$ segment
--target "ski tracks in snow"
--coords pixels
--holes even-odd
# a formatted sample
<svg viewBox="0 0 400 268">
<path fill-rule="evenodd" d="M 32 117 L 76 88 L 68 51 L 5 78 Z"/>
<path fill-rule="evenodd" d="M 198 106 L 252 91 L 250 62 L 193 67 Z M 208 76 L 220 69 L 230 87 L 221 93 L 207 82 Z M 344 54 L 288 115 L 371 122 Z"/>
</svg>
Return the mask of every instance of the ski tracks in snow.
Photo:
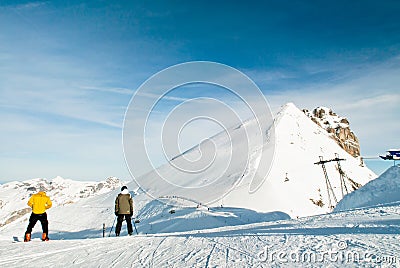
<svg viewBox="0 0 400 268">
<path fill-rule="evenodd" d="M 4 267 L 7 266 L 12 266 L 14 265 L 19 266 L 23 266 L 25 265 L 30 266 L 31 262 L 37 259 L 45 259 L 49 256 L 53 256 L 50 258 L 54 258 L 54 255 L 56 255 L 70 251 L 74 251 L 78 249 L 82 249 L 91 246 L 86 244 L 74 247 L 57 249 L 55 250 L 47 250 L 53 242 L 40 242 L 40 246 L 35 245 L 34 247 L 38 249 L 40 248 L 41 252 L 30 254 L 25 254 L 25 250 L 30 248 L 29 246 L 33 245 L 33 242 L 21 244 L 21 247 L 17 248 L 11 256 L 7 258 L 0 260 L 0 266 Z M 47 245 L 44 246 L 42 245 L 46 243 Z M 34 244 L 39 244 L 38 242 Z M 9 249 L 4 249 L 7 250 Z"/>
<path fill-rule="evenodd" d="M 205 234 L 197 236 L 179 236 L 175 235 L 153 236 L 142 236 L 98 239 L 55 241 L 39 243 L 14 243 L 1 241 L 1 252 L 0 267 L 7 267 L 38 266 L 45 267 L 181 267 L 258 267 L 299 266 L 299 263 L 281 261 L 277 260 L 277 253 L 282 252 L 289 254 L 317 254 L 318 258 L 325 252 L 338 250 L 338 246 L 342 243 L 340 250 L 346 253 L 355 251 L 360 252 L 370 251 L 382 257 L 387 256 L 395 256 L 399 257 L 400 247 L 398 243 L 399 235 L 344 234 L 326 236 L 322 235 L 300 234 L 296 235 L 259 233 L 252 235 L 233 234 L 221 236 L 209 236 Z M 328 265 L 334 267 L 348 266 L 353 267 L 358 266 L 373 267 L 377 264 L 366 262 L 362 263 L 324 262 L 307 262 L 301 264 L 308 266 Z"/>
<path fill-rule="evenodd" d="M 216 245 L 215 243 L 212 247 L 211 251 L 210 252 L 207 257 L 206 261 L 205 268 L 208 268 L 209 266 L 210 260 L 213 252 L 215 249 Z"/>
<path fill-rule="evenodd" d="M 155 249 L 154 249 L 150 262 L 150 267 L 155 267 L 154 264 L 154 259 L 156 255 L 157 251 L 161 245 L 167 238 L 168 237 L 164 237 L 159 243 Z"/>
</svg>

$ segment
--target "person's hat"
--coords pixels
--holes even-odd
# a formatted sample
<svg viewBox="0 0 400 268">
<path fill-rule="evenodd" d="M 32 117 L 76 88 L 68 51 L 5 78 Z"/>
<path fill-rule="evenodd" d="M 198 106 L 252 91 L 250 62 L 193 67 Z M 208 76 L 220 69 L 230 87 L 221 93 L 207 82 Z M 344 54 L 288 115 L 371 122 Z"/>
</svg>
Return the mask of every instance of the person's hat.
<svg viewBox="0 0 400 268">
<path fill-rule="evenodd" d="M 121 191 L 126 190 L 124 189 L 128 189 L 127 186 L 123 186 L 121 189 Z"/>
</svg>

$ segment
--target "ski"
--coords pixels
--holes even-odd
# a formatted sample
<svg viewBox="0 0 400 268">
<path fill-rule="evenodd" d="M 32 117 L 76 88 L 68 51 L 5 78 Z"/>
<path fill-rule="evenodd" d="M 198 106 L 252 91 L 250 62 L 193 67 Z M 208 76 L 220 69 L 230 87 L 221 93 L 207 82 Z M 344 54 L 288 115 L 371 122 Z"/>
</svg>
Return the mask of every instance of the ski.
<svg viewBox="0 0 400 268">
<path fill-rule="evenodd" d="M 37 238 L 32 239 L 29 241 L 24 241 L 23 238 L 21 238 L 17 236 L 13 236 L 12 238 L 12 240 L 13 238 L 12 243 L 26 242 L 25 243 L 33 242 L 37 243 L 35 242 L 48 242 L 51 240 L 42 240 L 40 237 L 39 239 Z"/>
</svg>

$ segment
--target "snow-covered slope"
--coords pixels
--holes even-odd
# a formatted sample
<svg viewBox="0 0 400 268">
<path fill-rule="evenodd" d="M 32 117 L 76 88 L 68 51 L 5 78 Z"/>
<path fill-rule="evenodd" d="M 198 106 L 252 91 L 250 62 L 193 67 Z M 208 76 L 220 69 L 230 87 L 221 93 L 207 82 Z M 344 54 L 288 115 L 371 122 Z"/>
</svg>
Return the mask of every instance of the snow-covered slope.
<svg viewBox="0 0 400 268">
<path fill-rule="evenodd" d="M 395 202 L 400 202 L 400 168 L 397 164 L 396 166 L 391 167 L 382 174 L 381 176 L 376 179 L 371 181 L 359 189 L 347 195 L 340 201 L 334 211 L 341 211 L 350 209 L 357 208 L 372 206 Z"/>
<path fill-rule="evenodd" d="M 177 206 L 169 205 L 164 202 L 155 200 L 146 204 L 140 211 L 141 226 L 140 231 L 147 234 L 163 232 L 165 233 L 200 230 L 228 226 L 234 226 L 259 222 L 266 222 L 290 219 L 289 215 L 277 211 L 265 213 L 260 213 L 250 210 L 241 208 L 223 207 L 209 208 L 204 206 L 196 207 L 182 207 L 177 204 Z"/>
<path fill-rule="evenodd" d="M 272 267 L 288 266 L 371 267 L 378 265 L 385 267 L 400 265 L 400 250 L 398 229 L 400 228 L 400 204 L 384 207 L 380 207 L 293 219 L 281 212 L 261 213 L 241 208 L 215 207 L 183 208 L 154 201 L 149 202 L 148 197 L 138 190 L 131 191 L 138 209 L 141 222 L 136 225 L 140 235 L 127 236 L 124 223 L 122 237 L 108 237 L 115 218 L 113 212 L 114 201 L 119 189 L 110 192 L 80 200 L 76 202 L 52 208 L 48 211 L 51 241 L 47 242 L 40 242 L 41 231 L 39 222 L 32 232 L 33 240 L 29 243 L 13 243 L 13 235 L 21 240 L 27 224 L 28 214 L 0 229 L 0 267 L 7 267 L 189 267 Z M 106 238 L 102 238 L 102 226 L 104 222 L 106 226 Z M 288 255 L 278 258 L 280 251 Z M 132 185 L 128 185 L 129 189 L 134 189 Z"/>
<path fill-rule="evenodd" d="M 400 204 L 303 218 L 290 220 L 284 213 L 259 213 L 245 209 L 224 207 L 220 208 L 183 208 L 154 201 L 150 202 L 146 196 L 138 190 L 132 191 L 141 222 L 136 225 L 140 235 L 127 236 L 124 223 L 122 237 L 108 237 L 115 218 L 113 212 L 114 201 L 119 189 L 110 192 L 77 201 L 77 202 L 51 208 L 48 212 L 51 240 L 47 242 L 40 242 L 41 231 L 39 222 L 33 231 L 33 240 L 29 243 L 13 243 L 13 235 L 21 240 L 27 224 L 28 215 L 0 228 L 0 267 L 7 267 L 189 267 L 253 267 L 308 266 L 351 267 L 375 267 L 379 265 L 390 267 L 400 264 L 399 256 L 400 250 L 398 229 L 400 228 Z M 106 226 L 106 238 L 102 238 L 102 226 L 104 222 Z M 284 257 L 276 258 L 279 252 L 287 253 Z M 132 184 L 127 187 L 134 189 Z M 352 258 L 354 253 L 357 259 Z"/>
<path fill-rule="evenodd" d="M 106 193 L 122 186 L 124 184 L 119 179 L 112 177 L 100 182 L 91 182 L 75 181 L 58 177 L 51 180 L 41 179 L 33 179 L 20 182 L 18 181 L 7 183 L 0 186 L 0 226 L 10 223 L 31 212 L 31 208 L 27 207 L 27 202 L 30 196 L 40 190 L 45 191 L 48 196 L 50 196 L 53 203 L 53 207 L 62 206 L 72 203 L 85 198 Z"/>
<path fill-rule="evenodd" d="M 241 180 L 240 184 L 235 186 L 231 192 L 222 199 L 209 205 L 214 206 L 227 206 L 244 208 L 262 212 L 275 211 L 282 211 L 294 217 L 304 216 L 330 212 L 332 208 L 343 196 L 342 192 L 351 191 L 377 176 L 367 168 L 359 166 L 359 160 L 350 155 L 337 144 L 325 129 L 316 124 L 292 103 L 287 103 L 275 117 L 275 144 L 269 143 L 261 144 L 250 144 L 246 151 L 246 141 L 240 133 L 257 122 L 255 120 L 246 122 L 242 125 L 234 128 L 230 133 L 230 143 L 225 135 L 217 135 L 209 142 L 211 149 L 206 146 L 200 151 L 196 149 L 190 150 L 177 157 L 173 160 L 175 164 L 186 159 L 195 159 L 208 153 L 213 153 L 211 144 L 215 144 L 218 149 L 217 154 L 222 155 L 230 150 L 230 145 L 242 146 L 242 157 L 232 158 L 231 163 L 234 168 L 219 178 L 221 185 L 227 184 L 233 187 L 235 182 Z M 212 180 L 219 177 L 224 166 L 209 169 L 204 173 L 182 173 L 171 165 L 167 164 L 143 176 L 141 181 L 153 182 L 153 188 L 157 188 L 159 174 L 164 174 L 165 178 L 170 178 L 175 185 L 201 185 L 205 179 Z M 275 151 L 274 160 L 266 181 L 256 192 L 250 193 L 250 186 L 259 161 L 256 154 L 260 150 L 268 154 L 273 147 Z M 205 198 L 203 193 L 193 188 L 190 193 L 186 187 L 172 188 L 165 183 L 157 189 L 158 197 L 166 193 L 201 202 Z M 341 166 L 344 173 L 345 186 L 341 187 L 341 182 L 338 168 L 335 162 L 327 163 L 326 168 L 334 194 L 330 193 L 331 205 L 330 205 L 327 187 L 323 171 L 320 165 L 313 164 L 322 156 L 325 160 L 335 158 L 337 154 L 346 161 L 341 161 Z M 206 194 L 214 195 L 213 190 L 218 190 L 219 184 L 217 183 L 214 188 L 209 190 Z M 246 164 L 246 173 L 242 173 L 240 167 Z M 264 163 L 260 163 L 260 168 L 266 168 Z M 270 134 L 269 128 L 262 132 Z M 249 163 L 246 156 L 250 154 Z"/>
<path fill-rule="evenodd" d="M 265 222 L 291 219 L 287 214 L 280 212 L 259 213 L 251 210 L 239 208 L 230 208 L 226 207 L 222 208 L 192 207 L 181 207 L 179 202 L 174 205 L 168 205 L 162 202 L 156 200 L 150 201 L 146 195 L 138 190 L 135 190 L 130 192 L 133 197 L 135 205 L 135 218 L 140 219 L 140 225 L 139 232 L 143 234 L 147 234 L 164 232 L 167 233 L 187 231 L 194 231 L 225 226 L 232 226 L 258 222 Z M 106 193 L 77 201 L 77 202 L 55 207 L 48 210 L 48 214 L 50 234 L 50 239 L 71 239 L 94 238 L 102 236 L 102 229 L 104 223 L 107 229 L 107 235 L 115 222 L 114 209 L 114 201 L 119 192 L 119 189 Z M 8 224 L 0 228 L 0 238 L 10 238 L 10 234 L 13 236 L 20 236 L 24 233 L 28 223 L 29 213 Z M 35 227 L 32 234 L 33 238 L 41 236 L 41 228 L 39 223 Z M 126 235 L 126 228 L 123 228 L 121 235 Z M 129 189 L 134 187 L 128 184 Z M 110 233 L 114 237 L 114 231 Z"/>
</svg>

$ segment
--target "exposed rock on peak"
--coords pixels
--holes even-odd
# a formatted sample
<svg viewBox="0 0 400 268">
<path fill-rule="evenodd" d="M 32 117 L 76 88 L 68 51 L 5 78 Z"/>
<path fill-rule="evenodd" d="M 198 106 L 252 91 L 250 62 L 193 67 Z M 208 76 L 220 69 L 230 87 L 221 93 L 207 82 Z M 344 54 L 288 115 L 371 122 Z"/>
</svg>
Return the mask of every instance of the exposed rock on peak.
<svg viewBox="0 0 400 268">
<path fill-rule="evenodd" d="M 338 144 L 342 148 L 347 152 L 354 157 L 360 156 L 360 147 L 358 139 L 355 134 L 351 131 L 349 122 L 347 118 L 339 116 L 335 113 L 329 108 L 325 107 L 317 107 L 311 112 L 303 108 L 303 112 L 315 123 L 326 130 L 330 135 Z"/>
</svg>

